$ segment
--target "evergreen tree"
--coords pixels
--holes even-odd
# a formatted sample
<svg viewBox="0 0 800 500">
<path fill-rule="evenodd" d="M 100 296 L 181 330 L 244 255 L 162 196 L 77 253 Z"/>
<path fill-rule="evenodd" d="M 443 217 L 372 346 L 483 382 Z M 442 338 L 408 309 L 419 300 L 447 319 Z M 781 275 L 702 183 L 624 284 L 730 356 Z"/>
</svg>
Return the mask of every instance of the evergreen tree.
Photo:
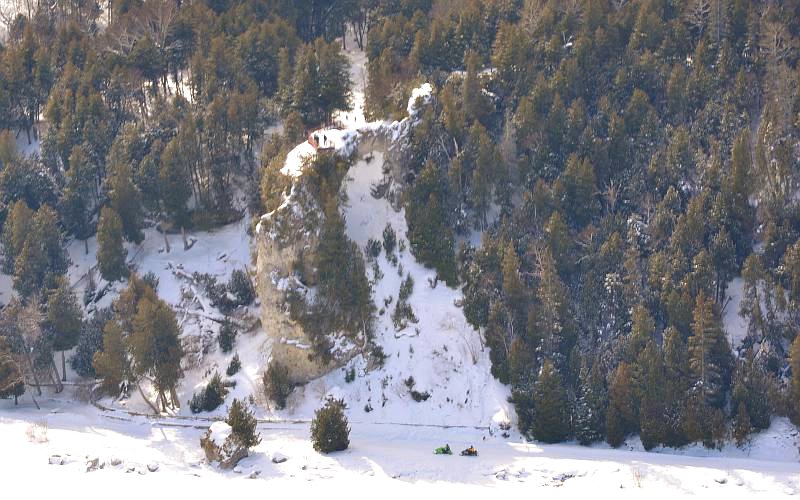
<svg viewBox="0 0 800 500">
<path fill-rule="evenodd" d="M 23 200 L 19 200 L 12 205 L 3 226 L 2 237 L 2 250 L 3 254 L 2 267 L 3 272 L 9 274 L 14 274 L 14 264 L 17 257 L 21 252 L 32 224 L 34 213 Z"/>
<path fill-rule="evenodd" d="M 666 396 L 665 385 L 666 379 L 665 366 L 661 352 L 655 341 L 651 339 L 639 355 L 634 370 L 636 378 L 636 395 L 639 405 L 639 418 L 640 438 L 645 449 L 650 450 L 655 446 L 664 442 L 666 433 L 665 418 L 666 410 L 665 406 Z"/>
<path fill-rule="evenodd" d="M 105 207 L 101 210 L 98 226 L 97 240 L 98 244 L 97 259 L 99 271 L 103 279 L 113 282 L 127 277 L 129 272 L 126 263 L 127 251 L 123 245 L 123 232 L 122 221 L 113 208 Z"/>
<path fill-rule="evenodd" d="M 553 443 L 566 440 L 570 433 L 570 424 L 567 395 L 560 375 L 550 360 L 545 360 L 543 364 L 537 380 L 534 386 L 533 398 L 534 406 L 534 416 L 532 428 L 532 434 L 535 439 L 548 443 Z"/>
<path fill-rule="evenodd" d="M 187 203 L 191 196 L 191 180 L 186 167 L 193 160 L 185 154 L 187 148 L 182 145 L 187 140 L 183 135 L 179 135 L 167 144 L 161 156 L 161 162 L 158 175 L 161 202 L 164 213 L 176 226 L 183 227 L 188 223 L 188 215 Z"/>
<path fill-rule="evenodd" d="M 606 440 L 613 447 L 619 447 L 623 442 L 626 436 L 636 430 L 636 411 L 633 398 L 633 392 L 630 367 L 623 362 L 618 365 L 611 378 L 609 389 L 609 399 L 606 420 Z"/>
<path fill-rule="evenodd" d="M 606 412 L 608 401 L 608 395 L 604 377 L 599 365 L 599 361 L 595 361 L 590 370 L 582 370 L 579 382 L 579 389 L 575 404 L 575 434 L 580 444 L 587 445 L 600 441 L 604 438 L 606 430 Z"/>
<path fill-rule="evenodd" d="M 82 323 L 81 330 L 75 350 L 74 354 L 70 359 L 70 364 L 73 370 L 80 376 L 90 378 L 95 378 L 96 374 L 93 365 L 94 354 L 103 350 L 103 330 L 105 326 L 113 317 L 113 312 L 109 306 L 95 311 L 94 315 Z"/>
<path fill-rule="evenodd" d="M 454 286 L 458 281 L 455 262 L 454 235 L 448 220 L 446 204 L 448 198 L 446 181 L 439 168 L 433 162 L 428 162 L 411 188 L 406 203 L 406 218 L 408 225 L 408 239 L 415 257 L 424 265 L 435 268 L 440 277 L 449 285 Z"/>
<path fill-rule="evenodd" d="M 168 406 L 175 407 L 179 406 L 176 391 L 177 382 L 182 375 L 180 363 L 183 356 L 183 351 L 179 337 L 180 331 L 174 312 L 167 303 L 159 299 L 153 300 L 144 297 L 138 304 L 136 314 L 133 320 L 133 329 L 128 340 L 133 362 L 133 373 L 136 377 L 151 376 L 164 412 Z"/>
<path fill-rule="evenodd" d="M 229 410 L 226 422 L 231 428 L 231 435 L 239 445 L 245 449 L 249 449 L 254 447 L 260 443 L 260 434 L 256 432 L 257 421 L 251 410 L 246 406 L 244 402 L 238 399 L 234 399 Z"/>
<path fill-rule="evenodd" d="M 730 347 L 726 337 L 721 327 L 719 318 L 714 309 L 714 304 L 712 298 L 707 298 L 701 293 L 697 298 L 692 326 L 692 336 L 688 339 L 689 366 L 694 382 L 693 390 L 699 393 L 699 403 L 719 408 L 724 403 L 725 391 L 729 382 L 731 364 L 732 360 Z"/>
<path fill-rule="evenodd" d="M 116 321 L 110 321 L 104 326 L 103 333 L 102 350 L 94 353 L 93 367 L 98 377 L 103 380 L 102 387 L 106 393 L 116 396 L 125 390 L 123 384 L 128 381 L 131 373 L 130 364 L 124 338 L 123 330 Z"/>
<path fill-rule="evenodd" d="M 58 226 L 58 219 L 55 211 L 45 204 L 35 212 L 21 249 L 14 262 L 14 288 L 24 297 L 28 297 L 35 293 L 40 292 L 45 288 L 53 288 L 56 284 L 56 278 L 65 274 L 69 264 L 69 259 L 63 247 L 62 234 Z"/>
<path fill-rule="evenodd" d="M 263 382 L 264 392 L 267 399 L 275 403 L 277 409 L 285 409 L 288 398 L 294 388 L 294 384 L 290 381 L 288 368 L 276 360 L 271 360 L 266 369 L 263 376 Z"/>
<path fill-rule="evenodd" d="M 686 400 L 690 385 L 688 357 L 686 346 L 682 339 L 681 335 L 675 327 L 669 327 L 664 331 L 665 399 L 665 407 L 664 424 L 665 428 L 664 445 L 676 447 L 686 444 L 687 440 L 684 432 L 686 412 Z"/>
<path fill-rule="evenodd" d="M 328 453 L 347 449 L 349 445 L 349 435 L 350 431 L 347 418 L 344 413 L 345 405 L 343 400 L 328 399 L 324 406 L 316 410 L 311 425 L 311 439 L 313 447 L 316 451 L 323 453 Z"/>
<path fill-rule="evenodd" d="M 66 278 L 57 278 L 57 288 L 51 291 L 47 299 L 44 329 L 50 340 L 54 350 L 61 351 L 62 365 L 62 381 L 66 381 L 66 364 L 65 351 L 73 348 L 77 344 L 82 326 L 83 312 L 79 303 Z"/>
<path fill-rule="evenodd" d="M 139 192 L 132 180 L 132 173 L 128 163 L 120 162 L 110 166 L 110 171 L 108 179 L 108 186 L 110 205 L 119 216 L 121 220 L 124 239 L 137 245 L 145 239 L 142 230 L 142 206 Z"/>
</svg>

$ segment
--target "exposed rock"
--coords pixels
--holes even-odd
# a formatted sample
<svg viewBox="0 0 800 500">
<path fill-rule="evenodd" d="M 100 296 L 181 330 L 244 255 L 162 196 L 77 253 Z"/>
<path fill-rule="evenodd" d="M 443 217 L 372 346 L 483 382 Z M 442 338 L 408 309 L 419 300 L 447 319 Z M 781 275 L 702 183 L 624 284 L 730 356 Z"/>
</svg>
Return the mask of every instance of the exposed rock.
<svg viewBox="0 0 800 500">
<path fill-rule="evenodd" d="M 147 470 L 150 472 L 157 472 L 159 469 L 159 464 L 154 462 L 147 464 Z"/>
<path fill-rule="evenodd" d="M 63 465 L 64 463 L 64 459 L 62 456 L 58 455 L 53 455 L 49 457 L 48 463 L 51 465 Z"/>
<path fill-rule="evenodd" d="M 272 457 L 271 461 L 276 464 L 278 464 L 286 462 L 288 458 L 280 453 L 275 453 Z"/>
<path fill-rule="evenodd" d="M 100 461 L 98 457 L 90 457 L 92 458 L 87 457 L 86 464 L 86 472 L 90 472 L 96 470 L 101 467 Z"/>
</svg>

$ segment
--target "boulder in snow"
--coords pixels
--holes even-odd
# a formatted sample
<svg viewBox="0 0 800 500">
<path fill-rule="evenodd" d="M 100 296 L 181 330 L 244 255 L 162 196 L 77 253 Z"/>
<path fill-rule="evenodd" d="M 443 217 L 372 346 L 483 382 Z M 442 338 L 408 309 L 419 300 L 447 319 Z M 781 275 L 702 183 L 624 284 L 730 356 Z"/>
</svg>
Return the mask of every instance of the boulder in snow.
<svg viewBox="0 0 800 500">
<path fill-rule="evenodd" d="M 157 472 L 159 469 L 159 464 L 155 462 L 154 462 L 147 464 L 147 470 L 150 472 Z"/>
<path fill-rule="evenodd" d="M 63 465 L 64 463 L 64 459 L 62 456 L 58 455 L 53 455 L 49 457 L 48 463 L 51 465 Z"/>
<path fill-rule="evenodd" d="M 280 453 L 274 453 L 272 457 L 271 461 L 276 464 L 285 463 L 288 459 L 287 457 Z"/>
</svg>

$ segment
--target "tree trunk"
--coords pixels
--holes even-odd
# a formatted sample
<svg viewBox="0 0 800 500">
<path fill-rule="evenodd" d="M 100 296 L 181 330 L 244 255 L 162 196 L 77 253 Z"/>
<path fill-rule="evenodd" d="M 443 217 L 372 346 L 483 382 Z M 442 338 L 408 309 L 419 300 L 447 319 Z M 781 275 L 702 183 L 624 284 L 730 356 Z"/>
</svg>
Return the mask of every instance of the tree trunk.
<svg viewBox="0 0 800 500">
<path fill-rule="evenodd" d="M 85 255 L 87 255 L 89 254 L 88 239 L 88 238 L 84 240 L 85 250 Z"/>
<path fill-rule="evenodd" d="M 59 393 L 63 391 L 63 384 L 61 384 L 60 378 L 54 359 L 51 358 L 51 373 L 52 373 L 51 377 L 56 387 L 56 393 Z"/>
<path fill-rule="evenodd" d="M 25 345 L 26 353 L 26 357 L 32 377 L 34 381 L 34 386 L 36 387 L 38 395 L 42 395 L 40 384 L 38 380 L 38 376 L 36 374 L 34 364 L 29 351 Z"/>
<path fill-rule="evenodd" d="M 166 252 L 169 253 L 170 253 L 170 246 L 167 235 L 165 227 L 162 224 L 163 233 L 165 244 Z"/>
<path fill-rule="evenodd" d="M 181 230 L 183 245 L 184 251 L 188 250 L 190 248 L 189 247 L 184 226 L 181 226 Z"/>
<path fill-rule="evenodd" d="M 153 411 L 156 415 L 160 413 L 156 406 L 154 405 L 144 393 L 142 389 L 139 381 L 136 381 L 137 388 L 140 394 L 144 400 Z"/>
<path fill-rule="evenodd" d="M 66 370 L 65 351 L 63 350 L 61 351 L 62 369 L 62 381 L 66 383 L 67 378 L 66 377 Z"/>
</svg>

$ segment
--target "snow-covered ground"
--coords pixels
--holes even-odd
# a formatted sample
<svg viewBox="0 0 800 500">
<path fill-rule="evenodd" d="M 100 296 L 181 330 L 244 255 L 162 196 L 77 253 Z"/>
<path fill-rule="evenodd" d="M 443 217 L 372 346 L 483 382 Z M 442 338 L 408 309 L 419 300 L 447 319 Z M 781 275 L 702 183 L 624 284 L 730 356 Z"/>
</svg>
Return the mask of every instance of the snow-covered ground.
<svg viewBox="0 0 800 500">
<path fill-rule="evenodd" d="M 797 494 L 800 487 L 800 469 L 796 463 L 742 458 L 702 458 L 568 445 L 540 445 L 496 438 L 483 439 L 484 432 L 472 429 L 448 429 L 353 423 L 349 450 L 324 456 L 310 448 L 308 424 L 259 424 L 262 441 L 234 472 L 222 472 L 204 465 L 198 443 L 204 429 L 155 423 L 142 418 L 117 420 L 102 416 L 91 406 L 47 401 L 41 412 L 28 407 L 12 409 L 0 401 L 0 441 L 5 452 L 0 453 L 0 470 L 7 479 L 5 491 L 35 492 L 36 497 L 70 492 L 84 498 L 140 498 L 155 491 L 162 495 L 181 494 L 189 498 L 212 498 L 218 495 L 325 493 L 338 498 L 358 498 L 375 491 L 394 499 L 414 492 L 426 498 L 441 494 L 471 498 L 493 493 L 518 498 L 541 494 L 571 498 L 582 495 L 664 498 L 701 495 L 711 498 L 774 497 Z M 478 458 L 434 455 L 432 449 L 447 442 L 456 451 L 472 444 L 480 450 Z M 87 472 L 87 461 L 96 458 L 103 468 Z M 60 455 L 64 465 L 49 464 L 53 455 Z M 284 463 L 274 464 L 272 458 L 286 458 Z"/>
</svg>

